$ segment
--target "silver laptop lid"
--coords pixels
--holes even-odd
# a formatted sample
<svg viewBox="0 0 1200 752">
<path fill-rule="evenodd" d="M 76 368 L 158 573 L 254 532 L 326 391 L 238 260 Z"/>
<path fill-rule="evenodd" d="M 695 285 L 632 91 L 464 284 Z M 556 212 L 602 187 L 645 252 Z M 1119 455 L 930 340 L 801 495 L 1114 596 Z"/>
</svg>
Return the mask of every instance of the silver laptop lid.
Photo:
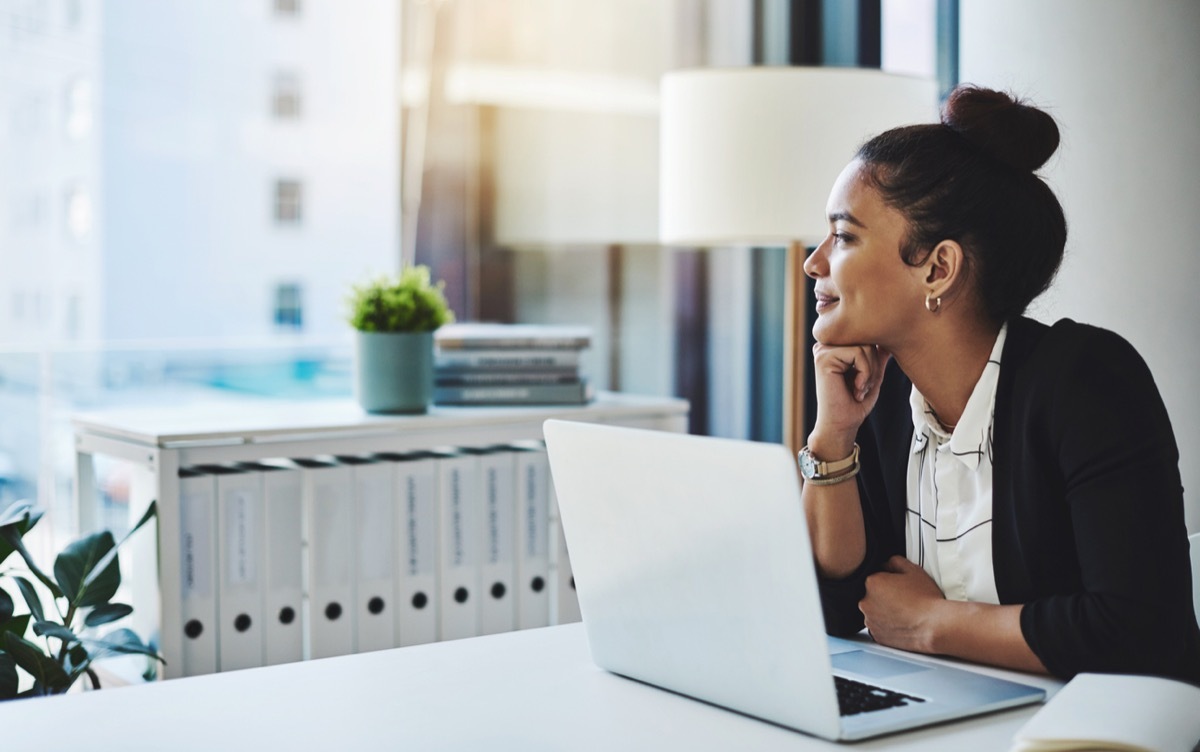
<svg viewBox="0 0 1200 752">
<path fill-rule="evenodd" d="M 836 739 L 839 733 L 839 715 L 795 463 L 783 446 L 551 420 L 544 427 L 550 463 L 583 617 L 594 661 L 607 670 L 818 735 Z"/>
</svg>

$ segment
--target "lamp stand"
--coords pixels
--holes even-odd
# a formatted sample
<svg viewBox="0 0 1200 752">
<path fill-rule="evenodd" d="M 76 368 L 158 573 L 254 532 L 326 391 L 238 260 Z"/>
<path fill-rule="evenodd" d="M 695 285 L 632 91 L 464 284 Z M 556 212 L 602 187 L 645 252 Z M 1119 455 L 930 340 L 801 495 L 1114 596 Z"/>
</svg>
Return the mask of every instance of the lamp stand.
<svg viewBox="0 0 1200 752">
<path fill-rule="evenodd" d="M 806 255 L 804 245 L 798 241 L 792 241 L 787 249 L 784 310 L 784 332 L 783 355 L 784 362 L 783 429 L 783 443 L 794 455 L 807 441 L 803 435 L 805 398 L 804 391 L 806 354 L 804 350 L 806 323 L 806 286 L 803 265 Z"/>
</svg>

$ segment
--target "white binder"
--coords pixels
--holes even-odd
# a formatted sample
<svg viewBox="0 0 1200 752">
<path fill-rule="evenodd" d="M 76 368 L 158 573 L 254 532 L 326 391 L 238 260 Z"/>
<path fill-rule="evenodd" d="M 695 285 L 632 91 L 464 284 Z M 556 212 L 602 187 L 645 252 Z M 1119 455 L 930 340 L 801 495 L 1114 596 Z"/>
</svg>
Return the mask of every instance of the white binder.
<svg viewBox="0 0 1200 752">
<path fill-rule="evenodd" d="M 379 457 L 393 463 L 394 498 L 399 500 L 397 519 L 398 561 L 397 606 L 395 610 L 398 645 L 403 646 L 435 642 L 438 638 L 438 533 L 437 458 L 426 451 L 404 454 L 386 454 Z"/>
<path fill-rule="evenodd" d="M 551 556 L 552 586 L 550 596 L 550 616 L 552 624 L 563 624 L 581 621 L 582 619 L 567 547 L 558 511 L 557 499 L 551 482 L 549 507 L 551 512 Z"/>
<path fill-rule="evenodd" d="M 218 670 L 217 657 L 217 586 L 216 485 L 214 476 L 195 468 L 180 468 L 179 473 L 180 546 L 179 550 L 181 571 L 182 676 L 193 676 L 214 673 Z"/>
<path fill-rule="evenodd" d="M 514 452 L 506 447 L 494 447 L 479 456 L 479 482 L 483 516 L 481 559 L 481 611 L 480 634 L 493 634 L 513 631 L 516 623 L 515 588 L 515 503 Z"/>
<path fill-rule="evenodd" d="M 272 665 L 302 660 L 304 656 L 303 603 L 303 589 L 302 572 L 304 564 L 303 533 L 303 484 L 299 467 L 287 461 L 256 463 L 244 463 L 238 467 L 262 472 L 265 516 L 265 602 L 263 616 L 265 643 L 264 654 L 265 664 Z"/>
<path fill-rule="evenodd" d="M 446 640 L 475 636 L 480 633 L 480 555 L 482 524 L 482 505 L 477 483 L 479 462 L 478 455 L 465 451 L 441 451 L 438 457 L 439 545 L 439 639 Z"/>
<path fill-rule="evenodd" d="M 525 442 L 515 445 L 516 507 L 517 511 L 516 530 L 516 628 L 523 629 L 547 626 L 549 622 L 549 548 L 550 544 L 549 519 L 549 466 L 544 446 L 539 442 Z"/>
<path fill-rule="evenodd" d="M 307 658 L 318 658 L 349 654 L 355 651 L 354 565 L 355 535 L 352 468 L 334 462 L 305 458 L 293 460 L 302 467 L 305 503 L 304 529 L 307 548 L 305 579 L 308 596 L 307 619 L 309 638 Z"/>
<path fill-rule="evenodd" d="M 341 463 L 351 466 L 355 503 L 356 582 L 355 595 L 356 652 L 364 652 L 395 647 L 397 643 L 395 633 L 396 570 L 394 553 L 396 532 L 393 469 L 391 464 L 361 457 L 347 456 L 338 458 Z"/>
<path fill-rule="evenodd" d="M 221 466 L 210 467 L 215 476 L 218 502 L 218 559 L 220 570 L 218 593 L 219 634 L 218 638 L 219 668 L 222 672 L 264 665 L 264 605 L 265 539 L 263 481 L 260 472 Z"/>
</svg>

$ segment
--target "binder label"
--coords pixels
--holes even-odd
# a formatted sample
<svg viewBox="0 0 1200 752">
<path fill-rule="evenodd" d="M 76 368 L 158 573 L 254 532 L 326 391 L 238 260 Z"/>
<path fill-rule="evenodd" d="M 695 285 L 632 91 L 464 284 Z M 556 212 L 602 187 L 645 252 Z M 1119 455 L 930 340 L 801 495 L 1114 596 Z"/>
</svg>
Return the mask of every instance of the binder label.
<svg viewBox="0 0 1200 752">
<path fill-rule="evenodd" d="M 191 597 L 211 597 L 213 588 L 211 575 L 212 549 L 213 544 L 209 515 L 209 494 L 183 491 L 180 498 L 182 567 L 182 594 L 185 599 Z"/>
<path fill-rule="evenodd" d="M 450 471 L 451 535 L 451 563 L 453 567 L 461 567 L 473 565 L 475 557 L 474 551 L 470 550 L 466 540 L 468 534 L 466 529 L 467 521 L 465 517 L 469 512 L 465 508 L 465 504 L 469 502 L 464 497 L 461 480 L 462 470 L 456 467 Z"/>
<path fill-rule="evenodd" d="M 272 588 L 301 588 L 301 577 L 302 557 L 300 547 L 302 536 L 301 510 L 297 487 L 294 491 L 287 489 L 282 493 L 270 497 L 268 512 L 269 517 L 268 532 L 270 536 L 269 551 L 269 580 Z"/>
<path fill-rule="evenodd" d="M 547 525 L 547 501 L 546 492 L 543 487 L 544 475 L 536 462 L 529 462 L 524 468 L 526 477 L 523 486 L 524 493 L 523 506 L 523 522 L 525 530 L 525 550 L 524 554 L 526 559 L 545 559 L 548 555 L 549 535 Z"/>
<path fill-rule="evenodd" d="M 435 525 L 436 503 L 432 486 L 432 474 L 413 472 L 406 477 L 405 490 L 406 537 L 407 543 L 407 573 L 413 576 L 418 575 L 433 574 L 436 569 Z"/>
<path fill-rule="evenodd" d="M 321 483 L 316 486 L 315 522 L 314 529 L 323 539 L 322 545 L 315 545 L 315 579 L 318 585 L 345 585 L 350 582 L 352 561 L 347 555 L 349 550 L 346 544 L 350 539 L 353 531 L 347 508 L 343 505 L 337 483 Z"/>
<path fill-rule="evenodd" d="M 367 579 L 386 579 L 392 575 L 392 543 L 393 521 L 390 494 L 390 477 L 373 477 L 359 480 L 359 532 L 360 576 Z"/>
<path fill-rule="evenodd" d="M 226 562 L 227 582 L 232 585 L 253 584 L 257 582 L 257 572 L 255 552 L 257 543 L 257 504 L 254 494 L 239 489 L 230 491 L 226 497 L 225 517 L 226 521 L 225 534 L 229 543 Z"/>
<path fill-rule="evenodd" d="M 487 564 L 494 564 L 513 561 L 512 513 L 511 509 L 512 501 L 511 491 L 512 475 L 493 465 L 486 468 L 486 479 L 487 559 Z"/>
</svg>

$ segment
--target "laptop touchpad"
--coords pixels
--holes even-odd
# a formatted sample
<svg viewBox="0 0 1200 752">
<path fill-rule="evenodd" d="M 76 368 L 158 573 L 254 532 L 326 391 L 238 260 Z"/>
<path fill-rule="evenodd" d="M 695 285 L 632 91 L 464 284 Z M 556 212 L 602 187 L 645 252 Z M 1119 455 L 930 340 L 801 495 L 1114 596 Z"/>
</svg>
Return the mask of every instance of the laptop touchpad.
<svg viewBox="0 0 1200 752">
<path fill-rule="evenodd" d="M 861 650 L 855 650 L 831 655 L 831 661 L 834 669 L 874 678 L 881 679 L 921 671 L 930 670 L 928 666 Z"/>
</svg>

